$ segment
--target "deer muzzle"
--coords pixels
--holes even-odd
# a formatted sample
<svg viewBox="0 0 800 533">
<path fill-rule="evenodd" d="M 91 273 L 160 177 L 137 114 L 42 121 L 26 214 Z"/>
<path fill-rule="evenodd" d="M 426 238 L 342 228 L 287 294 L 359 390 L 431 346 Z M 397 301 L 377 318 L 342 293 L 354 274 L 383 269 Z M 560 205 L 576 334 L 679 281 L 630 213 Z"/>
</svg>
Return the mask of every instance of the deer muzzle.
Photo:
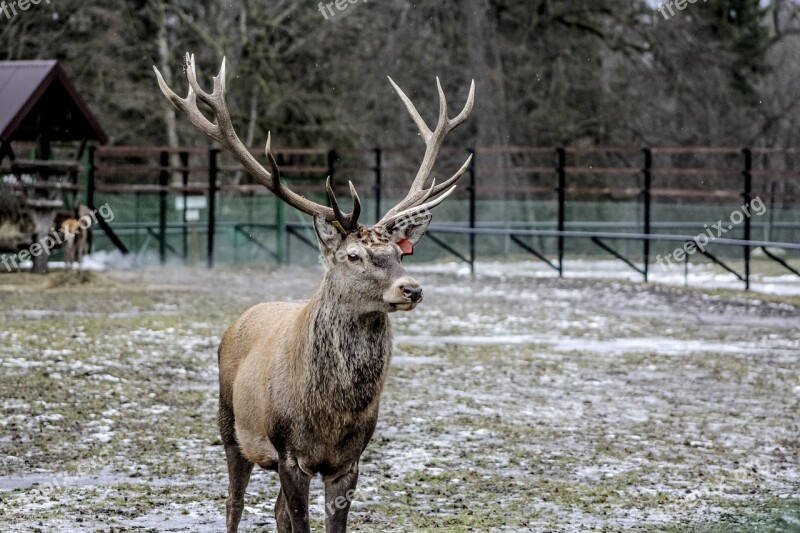
<svg viewBox="0 0 800 533">
<path fill-rule="evenodd" d="M 384 300 L 390 307 L 390 311 L 408 311 L 413 309 L 423 300 L 423 292 L 422 288 L 418 282 L 409 276 L 403 276 L 393 282 L 391 286 L 384 294 Z"/>
</svg>

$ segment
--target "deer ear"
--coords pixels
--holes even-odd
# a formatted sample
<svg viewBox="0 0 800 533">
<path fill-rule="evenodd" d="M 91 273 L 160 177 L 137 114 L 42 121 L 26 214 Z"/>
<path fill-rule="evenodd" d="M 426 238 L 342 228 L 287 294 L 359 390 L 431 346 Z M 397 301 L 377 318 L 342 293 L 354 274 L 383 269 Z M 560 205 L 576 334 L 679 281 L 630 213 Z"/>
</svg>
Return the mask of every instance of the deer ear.
<svg viewBox="0 0 800 533">
<path fill-rule="evenodd" d="M 422 239 L 431 221 L 432 217 L 431 212 L 426 212 L 418 214 L 411 218 L 400 220 L 391 231 L 391 237 L 392 241 L 398 244 L 405 240 L 409 241 L 410 245 L 414 246 Z"/>
<path fill-rule="evenodd" d="M 342 236 L 335 226 L 329 222 L 322 216 L 316 215 L 313 220 L 314 229 L 319 243 L 320 249 L 323 254 L 328 251 L 335 251 L 338 247 L 342 240 Z"/>
</svg>

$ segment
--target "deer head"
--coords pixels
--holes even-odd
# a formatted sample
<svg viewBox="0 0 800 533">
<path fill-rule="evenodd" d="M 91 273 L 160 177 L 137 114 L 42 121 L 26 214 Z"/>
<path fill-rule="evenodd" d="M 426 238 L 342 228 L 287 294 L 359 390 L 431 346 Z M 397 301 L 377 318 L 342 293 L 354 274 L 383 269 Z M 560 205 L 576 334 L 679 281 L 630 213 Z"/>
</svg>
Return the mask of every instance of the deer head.
<svg viewBox="0 0 800 533">
<path fill-rule="evenodd" d="M 474 80 L 471 84 L 466 104 L 460 113 L 453 119 L 448 118 L 446 97 L 437 77 L 440 110 L 435 130 L 430 129 L 406 94 L 389 78 L 391 83 L 417 126 L 426 146 L 423 160 L 406 197 L 391 209 L 374 226 L 366 227 L 358 224 L 361 207 L 355 187 L 348 182 L 354 209 L 349 213 L 342 213 L 328 176 L 326 187 L 330 207 L 318 204 L 292 191 L 281 182 L 279 168 L 271 150 L 271 134 L 267 136 L 265 152 L 269 170 L 260 164 L 241 141 L 234 130 L 225 99 L 225 58 L 218 75 L 213 79 L 214 88 L 211 93 L 204 92 L 197 81 L 194 56 L 187 53 L 185 60 L 187 77 L 190 85 L 187 97 L 182 99 L 168 87 L 158 69 L 154 68 L 162 93 L 184 114 L 195 127 L 228 149 L 254 178 L 286 203 L 313 217 L 313 224 L 326 271 L 325 281 L 333 294 L 339 294 L 342 303 L 350 303 L 362 312 L 412 310 L 422 299 L 422 290 L 418 283 L 407 274 L 401 263 L 403 255 L 409 254 L 424 235 L 431 220 L 430 210 L 439 204 L 455 190 L 456 183 L 469 167 L 471 157 L 448 179 L 438 184 L 430 178 L 438 154 L 446 135 L 466 120 L 472 111 L 474 100 Z M 210 107 L 217 123 L 210 122 L 198 109 L 197 98 Z"/>
</svg>

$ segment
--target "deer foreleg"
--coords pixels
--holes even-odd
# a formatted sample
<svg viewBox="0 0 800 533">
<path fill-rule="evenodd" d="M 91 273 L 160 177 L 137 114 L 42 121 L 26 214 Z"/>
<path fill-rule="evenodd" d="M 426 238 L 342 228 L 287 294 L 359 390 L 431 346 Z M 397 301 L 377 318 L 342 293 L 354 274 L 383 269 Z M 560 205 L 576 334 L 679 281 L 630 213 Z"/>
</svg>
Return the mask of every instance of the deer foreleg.
<svg viewBox="0 0 800 533">
<path fill-rule="evenodd" d="M 284 497 L 285 506 L 291 523 L 293 533 L 310 533 L 309 514 L 308 510 L 309 502 L 309 491 L 311 476 L 302 471 L 295 460 L 280 456 L 278 467 L 278 472 L 281 484 L 281 492 Z"/>
<path fill-rule="evenodd" d="M 325 507 L 326 517 L 326 533 L 343 533 L 346 531 L 348 515 L 355 491 L 358 478 L 358 464 L 356 463 L 343 475 L 337 478 L 325 480 L 325 495 L 326 503 Z"/>
<path fill-rule="evenodd" d="M 275 505 L 275 517 L 278 533 L 292 533 L 292 528 L 291 519 L 289 515 L 289 510 L 283 490 L 281 489 Z"/>
</svg>

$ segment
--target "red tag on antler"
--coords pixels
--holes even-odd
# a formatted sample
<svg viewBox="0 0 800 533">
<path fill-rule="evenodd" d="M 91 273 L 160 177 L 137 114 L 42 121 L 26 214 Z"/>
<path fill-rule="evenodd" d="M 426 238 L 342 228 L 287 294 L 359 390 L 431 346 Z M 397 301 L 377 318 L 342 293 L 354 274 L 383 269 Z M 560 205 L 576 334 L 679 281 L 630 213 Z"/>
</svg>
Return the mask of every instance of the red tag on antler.
<svg viewBox="0 0 800 533">
<path fill-rule="evenodd" d="M 402 239 L 397 243 L 401 250 L 404 255 L 413 255 L 413 244 L 407 239 Z"/>
</svg>

